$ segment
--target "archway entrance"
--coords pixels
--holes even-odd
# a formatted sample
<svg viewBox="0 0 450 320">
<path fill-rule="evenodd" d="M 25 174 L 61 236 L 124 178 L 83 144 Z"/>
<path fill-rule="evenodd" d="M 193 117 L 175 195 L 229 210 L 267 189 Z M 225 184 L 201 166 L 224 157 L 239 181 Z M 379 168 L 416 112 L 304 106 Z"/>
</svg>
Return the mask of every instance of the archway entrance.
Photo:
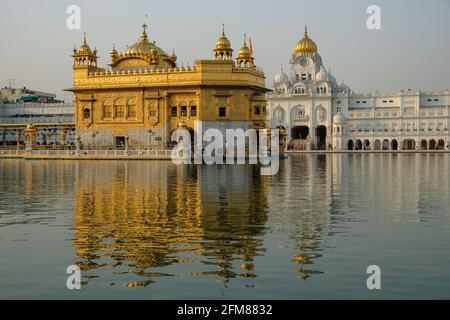
<svg viewBox="0 0 450 320">
<path fill-rule="evenodd" d="M 356 143 L 355 151 L 356 150 L 358 150 L 359 151 L 363 149 L 363 144 L 361 140 L 357 140 Z"/>
<path fill-rule="evenodd" d="M 445 141 L 442 139 L 441 138 L 438 142 L 438 150 L 445 150 Z"/>
<path fill-rule="evenodd" d="M 392 139 L 391 146 L 391 150 L 398 151 L 398 141 L 394 139 L 393 141 Z"/>
<path fill-rule="evenodd" d="M 405 150 L 412 151 L 410 150 L 415 150 L 415 140 L 408 139 L 403 142 L 403 149 Z"/>
<path fill-rule="evenodd" d="M 429 146 L 429 150 L 436 150 L 436 142 L 433 138 L 431 141 L 430 139 Z"/>
<path fill-rule="evenodd" d="M 388 141 L 387 139 L 383 141 L 382 148 L 383 151 L 388 151 L 390 147 L 389 139 Z"/>
<path fill-rule="evenodd" d="M 327 128 L 324 126 L 320 126 L 316 128 L 316 146 L 317 150 L 326 150 L 327 148 L 326 144 L 327 132 Z"/>
<path fill-rule="evenodd" d="M 190 141 L 192 150 L 195 146 L 195 133 L 194 129 L 186 127 L 183 128 L 178 128 L 171 131 L 170 137 L 172 137 L 175 132 L 179 129 L 183 129 L 188 131 L 190 135 Z M 177 142 L 171 141 L 168 144 L 170 148 L 172 148 L 176 146 L 179 143 L 183 141 L 183 137 L 181 136 L 180 136 L 178 141 Z M 257 131 L 257 139 L 259 139 L 259 134 Z M 259 142 L 258 140 L 258 144 L 259 146 Z"/>
<path fill-rule="evenodd" d="M 421 150 L 428 150 L 428 144 L 426 140 L 421 140 Z"/>
<path fill-rule="evenodd" d="M 309 134 L 309 127 L 307 126 L 297 126 L 292 128 L 291 136 L 293 140 L 305 140 L 308 138 Z"/>
<path fill-rule="evenodd" d="M 354 149 L 354 144 L 353 140 L 349 140 L 348 143 L 348 149 L 349 151 L 353 151 Z"/>
<path fill-rule="evenodd" d="M 362 149 L 367 150 L 371 150 L 371 145 L 369 140 L 365 140 L 364 143 L 363 147 L 365 147 Z"/>
<path fill-rule="evenodd" d="M 376 148 L 374 149 L 378 151 L 382 149 L 381 141 L 380 140 L 376 140 L 375 143 L 374 147 Z"/>
<path fill-rule="evenodd" d="M 116 136 L 115 139 L 115 145 L 116 149 L 121 150 L 125 149 L 125 145 L 126 141 L 125 143 L 126 137 L 124 136 Z"/>
</svg>

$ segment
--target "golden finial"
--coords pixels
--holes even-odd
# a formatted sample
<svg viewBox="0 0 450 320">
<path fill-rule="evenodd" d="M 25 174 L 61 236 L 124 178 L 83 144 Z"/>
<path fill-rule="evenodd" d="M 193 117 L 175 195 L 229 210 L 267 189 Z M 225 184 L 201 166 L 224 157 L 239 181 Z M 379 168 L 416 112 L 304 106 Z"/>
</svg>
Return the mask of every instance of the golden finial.
<svg viewBox="0 0 450 320">
<path fill-rule="evenodd" d="M 305 27 L 305 35 L 308 35 L 308 29 L 306 24 Z"/>
<path fill-rule="evenodd" d="M 225 25 L 226 24 L 222 23 L 222 36 L 226 37 L 225 36 Z"/>
<path fill-rule="evenodd" d="M 84 45 L 87 45 L 87 35 L 85 31 L 84 34 Z"/>
<path fill-rule="evenodd" d="M 247 36 L 248 35 L 244 34 L 244 47 L 248 46 L 247 45 Z"/>
<path fill-rule="evenodd" d="M 144 41 L 148 40 L 148 34 L 147 36 L 148 27 L 146 23 L 144 22 L 142 26 L 143 30 L 141 37 L 141 40 Z"/>
</svg>

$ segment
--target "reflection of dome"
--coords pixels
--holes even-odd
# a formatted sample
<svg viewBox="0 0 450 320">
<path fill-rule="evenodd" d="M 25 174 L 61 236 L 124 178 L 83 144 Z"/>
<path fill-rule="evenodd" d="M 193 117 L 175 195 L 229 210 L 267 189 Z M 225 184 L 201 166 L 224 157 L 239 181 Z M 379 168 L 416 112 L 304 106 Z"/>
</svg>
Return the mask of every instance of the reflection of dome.
<svg viewBox="0 0 450 320">
<path fill-rule="evenodd" d="M 274 80 L 275 84 L 285 83 L 288 82 L 288 75 L 284 72 L 282 66 L 280 72 L 275 75 Z"/>
<path fill-rule="evenodd" d="M 303 54 L 312 55 L 318 52 L 317 46 L 314 41 L 310 39 L 308 35 L 307 29 L 305 26 L 305 33 L 303 38 L 298 42 L 297 43 L 295 49 L 295 53 L 298 55 L 305 55 Z"/>
<path fill-rule="evenodd" d="M 322 65 L 320 69 L 321 70 L 317 73 L 316 77 L 316 81 L 319 82 L 325 81 L 323 82 L 325 82 L 329 81 L 329 77 L 328 74 L 323 67 Z"/>
</svg>

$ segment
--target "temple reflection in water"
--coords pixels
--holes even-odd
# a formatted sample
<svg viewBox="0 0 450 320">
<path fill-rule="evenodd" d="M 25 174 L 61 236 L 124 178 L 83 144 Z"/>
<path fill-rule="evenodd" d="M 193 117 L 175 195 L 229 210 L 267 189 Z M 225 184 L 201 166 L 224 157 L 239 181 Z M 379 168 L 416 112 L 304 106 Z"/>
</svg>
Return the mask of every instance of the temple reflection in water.
<svg viewBox="0 0 450 320">
<path fill-rule="evenodd" d="M 335 155 L 297 155 L 282 163 L 278 176 L 261 178 L 259 168 L 252 166 L 176 166 L 169 162 L 84 162 L 74 163 L 76 205 L 74 223 L 75 230 L 74 243 L 78 264 L 85 270 L 114 267 L 114 273 L 146 280 L 141 282 L 128 282 L 128 286 L 146 285 L 161 277 L 179 275 L 180 270 L 188 270 L 191 276 L 211 276 L 226 285 L 233 278 L 253 279 L 264 276 L 264 263 L 258 263 L 258 258 L 272 258 L 275 238 L 279 240 L 280 255 L 288 255 L 283 263 L 289 266 L 290 274 L 302 280 L 322 274 L 321 258 L 325 251 L 335 246 L 334 239 L 349 236 L 349 226 L 359 222 L 418 223 L 427 225 L 429 216 L 435 216 L 433 198 L 428 197 L 430 189 L 438 199 L 448 199 L 449 187 L 448 173 L 450 164 L 448 155 L 420 154 L 381 154 Z M 443 220 L 449 217 L 440 215 Z"/>
<path fill-rule="evenodd" d="M 262 240 L 267 219 L 267 189 L 260 175 L 259 168 L 248 166 L 225 166 L 221 167 L 193 166 L 176 166 L 169 162 L 93 162 L 88 165 L 81 163 L 76 163 L 76 193 L 75 236 L 74 245 L 82 268 L 86 270 L 102 267 L 102 262 L 106 256 L 113 261 L 104 262 L 117 266 L 127 265 L 133 273 L 145 276 L 150 275 L 160 276 L 165 274 L 148 272 L 148 268 L 160 268 L 179 263 L 192 263 L 215 267 L 195 274 L 200 275 L 217 275 L 226 279 L 239 276 L 252 278 L 254 257 L 264 252 Z M 232 270 L 234 261 L 240 261 L 241 271 Z"/>
</svg>

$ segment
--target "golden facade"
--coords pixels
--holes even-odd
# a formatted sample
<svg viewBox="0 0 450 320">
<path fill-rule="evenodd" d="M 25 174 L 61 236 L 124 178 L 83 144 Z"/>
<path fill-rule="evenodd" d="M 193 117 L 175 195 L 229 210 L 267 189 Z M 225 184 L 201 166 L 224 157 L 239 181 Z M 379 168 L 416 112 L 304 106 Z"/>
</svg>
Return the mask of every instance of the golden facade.
<svg viewBox="0 0 450 320">
<path fill-rule="evenodd" d="M 253 54 L 245 41 L 234 62 L 232 44 L 223 31 L 213 51 L 214 60 L 196 60 L 194 66 L 178 66 L 176 53 L 168 54 L 148 38 L 147 27 L 144 23 L 140 40 L 121 53 L 112 47 L 110 69 L 100 68 L 97 64 L 97 50 L 91 50 L 85 38 L 81 47 L 73 50 L 73 69 L 74 77 L 72 91 L 75 96 L 77 133 L 83 144 L 101 146 L 122 145 L 127 140 L 132 148 L 148 147 L 165 148 L 169 144 L 171 134 L 180 124 L 192 131 L 198 122 L 202 123 L 203 129 L 216 128 L 220 130 L 240 128 L 244 129 L 265 127 L 266 111 L 265 93 L 269 90 L 265 88 L 265 76 L 262 70 L 255 66 Z"/>
</svg>

